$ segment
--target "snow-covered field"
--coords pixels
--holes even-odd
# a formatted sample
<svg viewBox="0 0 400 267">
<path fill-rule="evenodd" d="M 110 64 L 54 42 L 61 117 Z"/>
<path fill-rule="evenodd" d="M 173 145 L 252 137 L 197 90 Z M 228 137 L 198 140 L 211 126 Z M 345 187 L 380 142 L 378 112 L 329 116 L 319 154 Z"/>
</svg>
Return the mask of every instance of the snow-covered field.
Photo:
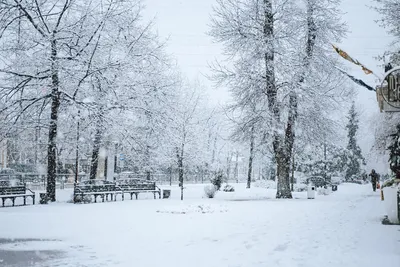
<svg viewBox="0 0 400 267">
<path fill-rule="evenodd" d="M 40 205 L 0 209 L 0 266 L 88 266 L 125 266 L 218 267 L 228 266 L 293 267 L 333 267 L 342 266 L 359 267 L 396 267 L 400 266 L 400 226 L 382 226 L 381 219 L 384 214 L 384 209 L 378 193 L 372 193 L 369 185 L 342 184 L 337 192 L 326 196 L 319 194 L 315 200 L 306 200 L 306 193 L 295 193 L 293 200 L 275 200 L 273 189 L 255 188 L 246 191 L 244 184 L 233 184 L 237 192 L 231 193 L 219 192 L 215 199 L 203 198 L 203 185 L 188 185 L 185 191 L 185 200 L 181 202 L 178 188 L 172 188 L 172 199 L 152 199 L 152 195 L 141 196 L 139 200 L 132 200 L 93 204 L 73 204 L 65 203 L 72 191 L 64 190 L 58 191 L 59 202 L 48 205 Z"/>
</svg>

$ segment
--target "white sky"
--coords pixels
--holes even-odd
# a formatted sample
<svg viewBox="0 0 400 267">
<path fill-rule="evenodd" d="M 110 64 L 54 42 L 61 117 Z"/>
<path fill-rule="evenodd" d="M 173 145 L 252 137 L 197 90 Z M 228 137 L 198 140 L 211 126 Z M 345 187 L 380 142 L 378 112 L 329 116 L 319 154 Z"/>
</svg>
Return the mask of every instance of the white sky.
<svg viewBox="0 0 400 267">
<path fill-rule="evenodd" d="M 214 89 L 211 82 L 203 76 L 210 73 L 208 63 L 213 61 L 217 58 L 221 58 L 221 46 L 213 42 L 211 38 L 206 34 L 209 29 L 210 16 L 215 0 L 145 0 L 145 19 L 155 18 L 156 29 L 162 38 L 168 38 L 167 52 L 174 55 L 183 73 L 190 79 L 199 79 L 208 89 L 214 103 L 222 103 L 229 99 L 229 95 L 225 89 Z M 371 0 L 342 0 L 341 8 L 345 13 L 342 18 L 348 23 L 349 31 L 348 38 L 338 45 L 351 56 L 357 59 L 380 76 L 384 72 L 375 57 L 382 53 L 389 45 L 391 39 L 383 29 L 379 27 L 375 21 L 380 16 L 369 7 L 376 4 Z M 379 113 L 375 93 L 355 85 L 354 88 L 358 93 L 356 101 L 361 116 L 360 121 L 360 143 L 365 156 L 369 157 L 368 153 L 373 141 L 373 134 L 368 123 L 369 118 L 374 114 Z M 354 76 L 361 78 L 374 88 L 378 80 L 372 75 L 366 76 L 360 68 L 345 62 Z M 373 167 L 383 171 L 385 159 L 380 162 L 370 162 L 368 168 Z"/>
</svg>

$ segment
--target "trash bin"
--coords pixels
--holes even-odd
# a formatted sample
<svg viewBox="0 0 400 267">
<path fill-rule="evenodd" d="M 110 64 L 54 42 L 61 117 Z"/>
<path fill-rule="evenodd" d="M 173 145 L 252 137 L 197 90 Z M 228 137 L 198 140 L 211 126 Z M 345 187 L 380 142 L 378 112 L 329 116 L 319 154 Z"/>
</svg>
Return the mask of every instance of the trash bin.
<svg viewBox="0 0 400 267">
<path fill-rule="evenodd" d="M 308 185 L 307 192 L 307 198 L 310 199 L 315 199 L 316 192 L 316 188 L 313 184 L 309 184 L 311 185 Z"/>
<path fill-rule="evenodd" d="M 390 223 L 397 224 L 399 223 L 399 199 L 398 195 L 399 195 L 397 187 L 385 187 L 383 188 L 384 194 L 384 202 L 388 218 L 390 222 Z"/>
<path fill-rule="evenodd" d="M 48 197 L 47 193 L 40 193 L 39 195 L 40 199 L 39 203 L 42 204 L 48 204 Z"/>
<path fill-rule="evenodd" d="M 163 199 L 169 198 L 171 193 L 171 190 L 163 190 Z"/>
</svg>

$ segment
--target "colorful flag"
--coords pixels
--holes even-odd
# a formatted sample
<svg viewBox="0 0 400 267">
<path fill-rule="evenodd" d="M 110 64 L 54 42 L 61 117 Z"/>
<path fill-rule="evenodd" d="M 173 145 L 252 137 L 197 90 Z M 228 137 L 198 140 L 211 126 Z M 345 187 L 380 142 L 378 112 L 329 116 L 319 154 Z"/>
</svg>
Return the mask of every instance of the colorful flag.
<svg viewBox="0 0 400 267">
<path fill-rule="evenodd" d="M 368 75 L 368 74 L 372 74 L 373 72 L 360 63 L 358 60 L 354 59 L 351 57 L 344 51 L 332 44 L 332 45 L 334 49 L 340 56 L 356 65 L 361 66 L 364 73 Z"/>
</svg>

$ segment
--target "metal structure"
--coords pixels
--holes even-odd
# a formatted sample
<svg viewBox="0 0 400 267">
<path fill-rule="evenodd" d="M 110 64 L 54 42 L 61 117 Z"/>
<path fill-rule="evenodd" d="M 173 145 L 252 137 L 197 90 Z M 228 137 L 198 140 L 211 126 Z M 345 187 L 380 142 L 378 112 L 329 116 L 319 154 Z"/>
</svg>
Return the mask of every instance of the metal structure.
<svg viewBox="0 0 400 267">
<path fill-rule="evenodd" d="M 381 112 L 400 112 L 400 67 L 395 67 L 386 72 L 380 86 L 376 86 L 376 93 L 378 105 Z"/>
</svg>

